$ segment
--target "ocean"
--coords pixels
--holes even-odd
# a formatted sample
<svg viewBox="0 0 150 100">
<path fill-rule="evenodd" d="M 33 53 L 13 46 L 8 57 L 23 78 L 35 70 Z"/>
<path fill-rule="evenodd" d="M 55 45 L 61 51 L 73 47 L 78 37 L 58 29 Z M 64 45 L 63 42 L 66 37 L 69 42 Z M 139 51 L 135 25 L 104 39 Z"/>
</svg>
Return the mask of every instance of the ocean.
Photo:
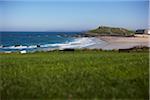
<svg viewBox="0 0 150 100">
<path fill-rule="evenodd" d="M 91 39 L 84 37 L 80 38 L 74 37 L 74 35 L 81 34 L 80 32 L 0 32 L 0 52 L 16 52 L 20 51 L 25 50 L 28 52 L 41 51 L 47 51 L 57 49 L 75 48 L 83 48 L 94 44 L 93 39 Z"/>
</svg>

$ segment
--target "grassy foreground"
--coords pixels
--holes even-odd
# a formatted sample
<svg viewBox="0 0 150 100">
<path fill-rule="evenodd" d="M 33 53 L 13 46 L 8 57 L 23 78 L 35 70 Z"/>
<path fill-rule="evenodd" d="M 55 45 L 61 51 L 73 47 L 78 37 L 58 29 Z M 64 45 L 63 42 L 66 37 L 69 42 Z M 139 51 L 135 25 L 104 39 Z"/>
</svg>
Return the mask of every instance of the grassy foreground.
<svg viewBox="0 0 150 100">
<path fill-rule="evenodd" d="M 80 99 L 106 99 L 120 98 L 129 99 L 148 99 L 149 81 L 148 83 L 149 77 L 149 63 L 148 52 L 140 52 L 124 53 L 120 53 L 112 51 L 84 51 L 66 52 L 56 51 L 54 52 L 43 52 L 27 54 L 0 54 L 0 58 L 1 62 L 0 63 L 1 83 L 0 87 L 1 95 L 2 100 L 9 99 L 9 98 L 13 99 L 32 99 L 41 100 L 50 99 L 48 100 L 57 99 L 66 99 L 70 100 L 75 99 L 79 100 Z"/>
</svg>

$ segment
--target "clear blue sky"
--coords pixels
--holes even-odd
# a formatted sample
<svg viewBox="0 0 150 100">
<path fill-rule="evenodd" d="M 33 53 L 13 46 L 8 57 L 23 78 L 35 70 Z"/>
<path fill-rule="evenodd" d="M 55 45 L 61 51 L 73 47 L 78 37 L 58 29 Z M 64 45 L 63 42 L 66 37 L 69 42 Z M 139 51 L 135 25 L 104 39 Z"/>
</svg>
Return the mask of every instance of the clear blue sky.
<svg viewBox="0 0 150 100">
<path fill-rule="evenodd" d="M 98 27 L 99 25 L 108 26 L 118 27 L 122 27 L 130 29 L 147 28 L 148 26 L 148 10 L 149 4 L 148 0 L 126 0 L 120 1 L 122 0 L 116 1 L 117 0 L 99 1 L 79 1 L 81 0 L 75 1 L 56 1 L 58 2 L 44 0 L 43 2 L 42 0 L 36 1 L 28 1 L 30 0 L 24 1 L 11 1 L 7 0 L 9 1 L 0 1 L 0 30 L 3 31 L 80 31 L 92 29 Z"/>
</svg>

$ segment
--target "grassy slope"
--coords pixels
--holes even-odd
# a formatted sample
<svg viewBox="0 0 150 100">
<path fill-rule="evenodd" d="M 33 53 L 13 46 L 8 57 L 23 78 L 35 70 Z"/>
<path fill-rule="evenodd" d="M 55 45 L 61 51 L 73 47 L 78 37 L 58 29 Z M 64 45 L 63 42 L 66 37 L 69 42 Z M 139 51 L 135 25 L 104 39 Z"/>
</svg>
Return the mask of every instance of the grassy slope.
<svg viewBox="0 0 150 100">
<path fill-rule="evenodd" d="M 148 98 L 148 53 L 122 53 L 114 52 L 92 51 L 77 51 L 73 53 L 69 52 L 57 52 L 37 53 L 21 55 L 22 54 L 1 54 L 1 65 L 0 69 L 1 73 L 1 93 L 2 98 L 62 98 L 118 98 Z"/>
<path fill-rule="evenodd" d="M 88 33 L 87 31 L 87 34 L 92 35 L 110 35 L 123 36 L 129 36 L 134 35 L 134 32 L 123 28 L 118 28 L 110 27 L 102 26 L 96 29 L 92 30 L 91 29 Z"/>
</svg>

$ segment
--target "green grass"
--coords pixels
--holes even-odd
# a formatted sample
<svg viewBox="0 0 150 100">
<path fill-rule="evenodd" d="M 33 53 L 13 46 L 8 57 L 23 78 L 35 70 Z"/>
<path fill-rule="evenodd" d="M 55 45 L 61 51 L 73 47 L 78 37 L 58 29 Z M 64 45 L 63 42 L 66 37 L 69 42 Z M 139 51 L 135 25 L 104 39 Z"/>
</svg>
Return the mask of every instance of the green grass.
<svg viewBox="0 0 150 100">
<path fill-rule="evenodd" d="M 116 99 L 120 98 L 123 99 L 148 99 L 149 81 L 148 83 L 149 77 L 149 63 L 148 52 L 119 53 L 114 51 L 86 51 L 64 52 L 57 51 L 53 52 L 43 52 L 27 54 L 16 54 L 18 53 L 10 54 L 0 54 L 0 61 L 1 83 L 0 87 L 1 95 L 2 100 L 10 99 L 37 99 L 41 100 L 50 99 L 48 100 L 57 99 L 66 99 L 71 100 L 78 99 L 76 100 L 83 99 Z"/>
<path fill-rule="evenodd" d="M 124 28 L 118 28 L 103 26 L 101 26 L 97 28 L 89 31 L 87 34 L 90 35 L 96 35 L 94 36 L 101 35 L 99 36 L 103 35 L 107 35 L 110 36 L 108 35 L 112 36 L 110 35 L 115 36 L 133 36 L 134 34 L 134 32 L 130 30 L 128 30 Z"/>
</svg>

